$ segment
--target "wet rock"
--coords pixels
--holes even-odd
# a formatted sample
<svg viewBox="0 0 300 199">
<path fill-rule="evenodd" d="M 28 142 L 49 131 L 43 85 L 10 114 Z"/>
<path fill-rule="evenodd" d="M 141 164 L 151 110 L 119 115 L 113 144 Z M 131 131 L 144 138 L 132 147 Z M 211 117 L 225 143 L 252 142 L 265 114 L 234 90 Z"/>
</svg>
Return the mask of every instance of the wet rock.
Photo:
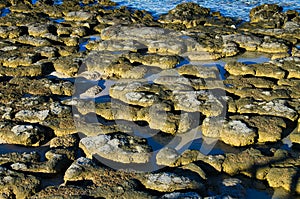
<svg viewBox="0 0 300 199">
<path fill-rule="evenodd" d="M 195 77 L 208 79 L 209 78 L 217 79 L 219 71 L 217 68 L 218 67 L 209 67 L 194 65 L 185 65 L 178 68 L 178 72 L 180 75 L 184 75 L 193 76 Z"/>
<path fill-rule="evenodd" d="M 258 46 L 258 51 L 270 53 L 286 53 L 290 50 L 289 49 L 288 45 L 283 42 L 269 40 L 268 38 L 266 39 L 264 39 L 264 40 L 260 46 Z"/>
<path fill-rule="evenodd" d="M 282 12 L 281 14 L 282 9 L 283 8 L 275 4 L 264 4 L 253 8 L 250 12 L 250 17 L 251 23 L 260 23 L 258 24 L 265 28 L 280 28 L 282 25 L 287 19 L 287 18 Z"/>
<path fill-rule="evenodd" d="M 296 120 L 298 116 L 297 112 L 289 107 L 288 106 L 285 100 L 280 100 L 278 99 L 267 102 L 268 101 L 256 101 L 249 98 L 243 98 L 245 99 L 240 99 L 236 101 L 237 112 L 241 114 L 255 114 L 271 116 L 276 116 L 286 118 L 291 120 L 294 121 Z"/>
<path fill-rule="evenodd" d="M 172 101 L 174 102 L 174 106 L 175 110 L 181 110 L 189 112 L 200 112 L 207 116 L 216 116 L 220 115 L 223 111 L 223 106 L 222 102 L 217 99 L 211 92 L 203 90 L 199 91 L 173 91 L 172 96 Z"/>
<path fill-rule="evenodd" d="M 8 82 L 13 85 L 17 85 L 17 89 L 20 90 L 29 94 L 38 95 L 43 95 L 47 96 L 51 94 L 58 95 L 64 95 L 71 96 L 73 92 L 73 85 L 71 82 L 67 81 L 61 81 L 57 83 L 45 78 L 39 79 L 31 79 L 24 77 L 15 77 L 17 78 L 13 78 Z"/>
<path fill-rule="evenodd" d="M 61 39 L 64 43 L 66 46 L 74 47 L 79 45 L 79 39 L 76 37 L 72 36 L 70 37 L 61 37 Z"/>
<path fill-rule="evenodd" d="M 40 158 L 40 156 L 35 152 L 25 153 L 27 152 L 22 153 L 12 152 L 14 153 L 9 153 L 1 154 L 0 157 L 0 165 L 3 165 L 8 163 L 23 162 L 21 163 L 30 162 L 35 162 L 39 160 Z"/>
<path fill-rule="evenodd" d="M 250 126 L 257 129 L 258 137 L 258 142 L 263 142 L 261 143 L 268 142 L 275 142 L 279 141 L 282 137 L 283 129 L 285 129 L 287 126 L 285 122 L 282 118 L 277 117 L 263 116 L 234 116 L 230 118 L 232 118 L 239 119 L 245 122 Z"/>
<path fill-rule="evenodd" d="M 139 179 L 141 182 L 146 188 L 162 192 L 170 192 L 182 190 L 187 189 L 193 189 L 200 190 L 203 188 L 203 184 L 200 182 L 198 182 L 190 177 L 180 176 L 174 173 L 166 172 L 162 172 L 160 173 L 150 174 L 146 174 L 141 178 Z"/>
<path fill-rule="evenodd" d="M 52 197 L 71 199 L 81 199 L 84 197 L 88 197 L 89 195 L 89 191 L 86 187 L 82 187 L 71 185 L 67 186 L 58 186 L 60 187 L 54 186 L 48 186 L 45 188 L 41 190 L 33 196 L 31 198 L 35 199 L 42 198 L 54 198 Z"/>
<path fill-rule="evenodd" d="M 158 165 L 173 166 L 176 162 L 180 156 L 176 150 L 172 148 L 166 147 L 165 147 L 158 152 L 156 156 L 156 161 Z"/>
<path fill-rule="evenodd" d="M 200 199 L 201 197 L 198 193 L 194 192 L 180 193 L 182 192 L 171 192 L 173 193 L 166 194 L 161 197 L 161 199 L 177 199 L 181 198 L 190 199 Z"/>
<path fill-rule="evenodd" d="M 72 11 L 74 12 L 70 12 L 66 14 L 65 19 L 65 20 L 70 21 L 84 21 L 88 20 L 93 16 L 92 13 L 81 11 Z"/>
<path fill-rule="evenodd" d="M 81 181 L 81 182 L 88 181 L 92 181 L 95 186 L 89 188 L 89 192 L 91 196 L 98 197 L 105 197 L 114 198 L 123 197 L 127 198 L 131 197 L 142 198 L 153 198 L 150 195 L 142 191 L 139 191 L 137 183 L 135 183 L 133 179 L 135 178 L 133 173 L 127 173 L 123 171 L 114 171 L 110 169 L 106 169 L 102 167 L 96 166 L 92 160 L 82 157 L 73 162 L 74 163 L 66 170 L 64 177 L 65 182 L 72 182 Z"/>
<path fill-rule="evenodd" d="M 216 138 L 220 138 L 221 140 L 227 144 L 235 146 L 244 146 L 254 144 L 257 135 L 254 129 L 250 128 L 244 123 L 238 120 L 235 120 L 225 121 L 221 118 L 211 118 L 207 117 L 203 122 L 202 130 L 204 136 L 209 137 Z"/>
<path fill-rule="evenodd" d="M 300 58 L 298 57 L 290 57 L 288 58 L 276 60 L 280 67 L 281 67 L 285 70 L 288 71 L 288 77 L 286 78 L 293 78 L 300 79 Z"/>
<path fill-rule="evenodd" d="M 165 29 L 154 27 L 135 27 L 117 26 L 113 26 L 102 30 L 101 35 L 102 40 L 135 40 L 147 46 L 149 53 L 154 53 L 176 55 L 188 56 L 191 60 L 202 60 L 204 55 L 205 59 L 212 59 L 215 57 L 210 55 L 206 48 L 205 48 L 192 38 L 183 34 Z M 198 53 L 197 57 L 189 53 Z M 202 56 L 199 56 L 200 53 Z"/>
<path fill-rule="evenodd" d="M 73 93 L 74 87 L 72 83 L 68 81 L 63 81 L 55 82 L 45 78 L 39 79 L 31 79 L 23 77 L 17 77 L 10 80 L 9 83 L 18 86 L 18 89 L 22 90 L 24 92 L 34 95 L 45 95 L 47 96 L 51 94 L 58 95 L 62 95 L 71 96 Z"/>
<path fill-rule="evenodd" d="M 0 29 L 0 37 L 4 39 L 9 38 L 11 39 L 19 37 L 23 31 L 20 27 L 12 26 L 7 27 L 3 26 L 1 26 Z"/>
<path fill-rule="evenodd" d="M 267 156 L 263 155 L 260 150 L 255 149 L 251 148 L 237 154 L 228 153 L 222 165 L 223 167 L 223 171 L 231 175 L 233 175 L 241 173 L 251 177 L 255 177 L 254 176 L 258 177 L 261 171 L 258 169 L 259 165 L 264 165 L 266 166 L 272 162 L 284 160 L 287 156 L 287 154 L 282 152 L 281 150 L 278 150 L 273 153 L 272 156 Z"/>
<path fill-rule="evenodd" d="M 271 187 L 276 188 L 281 187 L 288 191 L 290 191 L 294 190 L 296 185 L 295 182 L 297 183 L 297 180 L 294 180 L 298 171 L 298 169 L 296 168 L 292 168 L 271 168 L 266 176 L 266 178 L 268 182 Z M 299 193 L 300 190 L 299 189 L 295 190 Z"/>
<path fill-rule="evenodd" d="M 227 178 L 222 181 L 222 184 L 220 188 L 220 192 L 222 196 L 222 197 L 237 198 L 246 198 L 246 191 L 242 184 L 242 182 L 240 179 L 234 178 Z"/>
<path fill-rule="evenodd" d="M 210 9 L 206 8 L 204 8 L 195 3 L 184 3 L 176 6 L 176 8 L 172 10 L 166 15 L 161 16 L 159 20 L 159 22 L 163 23 L 167 23 L 182 24 L 187 28 L 191 28 L 197 26 L 197 25 L 205 23 L 206 19 L 210 14 Z"/>
<path fill-rule="evenodd" d="M 134 41 L 126 40 L 106 40 L 104 41 L 100 41 L 99 44 L 87 45 L 87 49 L 91 50 L 106 51 L 104 50 L 113 51 L 121 51 L 125 50 L 126 51 L 130 51 L 135 52 L 145 50 L 147 47 L 141 43 L 137 41 L 133 40 Z"/>
<path fill-rule="evenodd" d="M 88 55 L 86 59 L 84 61 L 85 66 L 86 64 L 87 71 L 91 72 L 95 72 L 99 73 L 101 78 L 108 79 L 113 79 L 128 78 L 132 77 L 137 79 L 142 78 L 143 78 L 147 71 L 144 67 L 139 67 L 135 68 L 129 61 L 123 58 L 122 58 L 124 53 L 125 55 L 127 52 L 122 51 L 119 53 L 115 53 L 108 51 L 93 51 L 88 54 Z M 141 69 L 143 70 L 138 70 Z"/>
<path fill-rule="evenodd" d="M 248 51 L 256 51 L 261 44 L 262 43 L 262 39 L 254 35 L 249 34 L 234 34 L 230 35 L 226 35 L 222 36 L 223 42 L 225 43 L 230 41 L 235 42 L 239 45 L 240 48 L 243 48 L 247 50 Z"/>
<path fill-rule="evenodd" d="M 79 142 L 79 139 L 77 135 L 75 134 L 70 134 L 72 135 L 61 136 L 53 138 L 50 142 L 50 148 L 58 148 L 62 147 L 65 148 L 74 147 L 78 146 Z"/>
<path fill-rule="evenodd" d="M 166 91 L 170 90 L 179 91 L 191 91 L 198 90 L 196 91 L 203 90 L 220 89 L 224 89 L 224 84 L 222 80 L 212 79 L 205 79 L 201 78 L 197 79 L 188 78 L 183 76 L 180 76 L 176 71 L 174 75 L 173 75 L 171 70 L 167 70 L 169 71 L 164 71 L 158 74 L 157 75 L 153 81 L 154 83 L 162 85 L 162 89 Z M 202 72 L 201 76 L 208 76 L 213 75 L 214 71 L 209 72 L 204 69 L 203 74 Z M 225 96 L 225 91 L 221 90 L 220 93 L 224 93 Z M 195 72 L 194 75 L 198 75 Z M 184 73 L 188 73 L 186 72 L 181 72 Z"/>
<path fill-rule="evenodd" d="M 88 157 L 92 158 L 93 155 L 97 155 L 104 158 L 114 161 L 124 163 L 147 163 L 150 159 L 150 153 L 151 149 L 147 144 L 145 140 L 141 139 L 131 136 L 127 136 L 119 134 L 114 135 L 101 135 L 93 137 L 88 137 L 81 139 L 80 143 L 80 147 L 84 150 Z"/>
<path fill-rule="evenodd" d="M 83 58 L 82 58 L 79 56 L 74 56 L 70 55 L 72 56 L 61 57 L 56 60 L 55 60 L 53 64 L 56 71 L 60 73 L 65 74 L 65 75 L 73 77 L 74 76 L 78 73 L 78 71 L 81 66 Z"/>
<path fill-rule="evenodd" d="M 87 107 L 82 107 L 80 104 L 79 112 L 85 114 L 91 110 L 92 110 L 97 114 L 103 117 L 108 120 L 114 120 L 137 121 L 147 121 L 151 129 L 155 129 L 160 130 L 166 133 L 174 134 L 179 133 L 183 133 L 195 127 L 195 125 L 198 125 L 199 123 L 196 118 L 199 118 L 192 114 L 185 113 L 181 115 L 170 113 L 172 112 L 167 112 L 170 108 L 169 104 L 159 103 L 154 105 L 150 107 L 141 108 L 118 102 L 120 101 L 113 101 L 113 103 L 104 103 L 96 104 L 95 108 L 90 109 Z M 108 128 L 104 131 L 109 130 Z M 111 130 L 115 128 L 114 126 Z"/>
<path fill-rule="evenodd" d="M 39 76 L 46 75 L 52 72 L 49 68 L 47 63 L 39 62 L 37 62 L 32 65 L 28 67 L 29 66 L 21 66 L 14 68 L 0 66 L 0 75 L 4 75 L 16 77 L 34 77 Z"/>
<path fill-rule="evenodd" d="M 246 64 L 235 62 L 230 62 L 232 63 L 228 63 L 225 65 L 225 69 L 232 75 L 251 75 L 261 77 L 268 77 L 277 79 L 281 79 L 285 77 L 285 70 L 282 69 L 276 65 L 271 63 L 257 64 L 246 65 Z"/>
<path fill-rule="evenodd" d="M 23 35 L 19 37 L 15 39 L 13 39 L 17 42 L 28 45 L 40 47 L 38 46 L 50 46 L 51 44 L 48 40 L 38 37 L 34 37 L 27 35 Z"/>
<path fill-rule="evenodd" d="M 0 167 L 1 184 L 0 187 L 1 187 L 0 191 L 2 196 L 6 198 L 12 197 L 21 198 L 27 198 L 34 194 L 36 192 L 40 185 L 40 181 L 35 177 L 31 175 L 27 175 L 10 170 L 7 169 L 3 167 Z"/>
<path fill-rule="evenodd" d="M 60 136 L 68 134 L 72 134 L 78 132 L 78 130 L 75 124 L 74 123 L 74 119 L 71 113 L 69 112 L 61 115 L 53 115 L 45 120 L 46 121 L 41 122 L 41 124 L 52 129 L 53 130 L 55 135 Z"/>
<path fill-rule="evenodd" d="M 143 107 L 148 107 L 152 105 L 156 102 L 158 102 L 158 98 L 159 96 L 155 93 L 158 93 L 160 89 L 157 86 L 148 84 L 149 83 L 137 82 L 132 82 L 128 83 L 127 82 L 123 83 L 119 83 L 115 84 L 111 87 L 109 92 L 111 97 L 119 99 L 124 102 L 129 104 L 142 106 Z"/>
<path fill-rule="evenodd" d="M 58 53 L 58 49 L 54 47 L 48 46 L 44 46 L 46 47 L 42 47 L 37 50 L 38 54 L 39 52 L 41 56 L 49 58 L 56 57 Z"/>
<path fill-rule="evenodd" d="M 279 87 L 274 89 L 270 91 L 268 89 L 250 88 L 245 88 L 239 87 L 241 88 L 226 88 L 226 89 L 229 93 L 233 93 L 234 95 L 239 96 L 242 98 L 249 98 L 251 97 L 258 100 L 262 100 L 269 101 L 277 99 L 290 99 L 291 97 L 289 89 Z"/>
<path fill-rule="evenodd" d="M 0 61 L 3 66 L 8 67 L 15 68 L 19 66 L 31 66 L 32 64 L 40 59 L 38 54 L 36 52 L 29 48 L 15 48 L 17 49 L 7 51 L 1 54 Z"/>
<path fill-rule="evenodd" d="M 37 24 L 33 24 L 29 26 L 28 27 L 28 31 L 29 35 L 33 36 L 34 37 L 38 37 L 42 36 L 47 33 L 52 32 L 50 31 L 54 29 L 54 26 L 50 24 L 45 24 L 35 23 Z"/>
<path fill-rule="evenodd" d="M 18 112 L 17 112 L 15 116 L 16 119 L 21 120 L 23 121 L 32 123 L 36 123 L 44 121 L 47 117 L 49 113 L 49 110 L 34 111 L 32 110 L 22 110 Z"/>
<path fill-rule="evenodd" d="M 45 155 L 47 159 L 47 161 L 43 162 L 16 162 L 10 165 L 12 169 L 19 171 L 27 172 L 40 173 L 54 174 L 59 172 L 66 168 L 70 161 L 67 156 L 68 155 L 56 153 L 53 151 L 49 150 Z"/>
<path fill-rule="evenodd" d="M 254 77 L 236 76 L 229 76 L 225 81 L 224 79 L 224 83 L 229 85 L 229 88 L 234 88 L 232 87 L 241 88 L 254 88 L 252 89 L 259 88 L 273 88 L 277 85 L 274 82 L 265 78 L 259 77 Z M 277 81 L 279 82 L 278 83 L 282 81 L 288 81 L 286 80 L 281 79 Z"/>
<path fill-rule="evenodd" d="M 39 125 L 33 124 L 15 124 L 3 123 L 2 121 L 1 125 L 2 123 L 0 130 L 0 138 L 11 144 L 18 144 L 28 146 L 38 146 L 44 143 L 47 139 L 51 138 L 52 134 L 49 130 Z"/>
<path fill-rule="evenodd" d="M 155 54 L 149 54 L 143 55 L 136 53 L 131 53 L 125 56 L 125 57 L 129 59 L 131 63 L 136 63 L 134 62 L 140 63 L 144 65 L 160 67 L 162 69 L 167 69 L 174 68 L 179 62 L 180 58 L 177 56 L 166 56 Z"/>
<path fill-rule="evenodd" d="M 293 130 L 289 136 L 292 143 L 295 143 L 300 144 L 300 122 L 298 119 L 298 124 L 296 128 Z"/>
</svg>

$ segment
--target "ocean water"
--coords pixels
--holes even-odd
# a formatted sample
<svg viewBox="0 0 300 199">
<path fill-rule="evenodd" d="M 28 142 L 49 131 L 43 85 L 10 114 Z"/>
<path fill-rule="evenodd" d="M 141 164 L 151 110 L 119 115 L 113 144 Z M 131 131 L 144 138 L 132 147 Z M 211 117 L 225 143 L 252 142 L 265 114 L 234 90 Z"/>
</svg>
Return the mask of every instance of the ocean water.
<svg viewBox="0 0 300 199">
<path fill-rule="evenodd" d="M 112 0 L 120 6 L 126 6 L 135 9 L 142 9 L 150 12 L 153 16 L 158 17 L 159 15 L 167 13 L 171 9 L 173 9 L 177 5 L 181 3 L 190 2 L 194 2 L 204 7 L 210 8 L 213 11 L 220 11 L 222 15 L 230 17 L 235 17 L 247 21 L 249 20 L 249 13 L 252 8 L 262 4 L 269 3 L 269 4 L 273 3 L 282 6 L 284 11 L 289 10 L 296 10 L 300 12 L 300 0 L 240 0 L 126 0 L 128 1 L 120 0 Z"/>
</svg>

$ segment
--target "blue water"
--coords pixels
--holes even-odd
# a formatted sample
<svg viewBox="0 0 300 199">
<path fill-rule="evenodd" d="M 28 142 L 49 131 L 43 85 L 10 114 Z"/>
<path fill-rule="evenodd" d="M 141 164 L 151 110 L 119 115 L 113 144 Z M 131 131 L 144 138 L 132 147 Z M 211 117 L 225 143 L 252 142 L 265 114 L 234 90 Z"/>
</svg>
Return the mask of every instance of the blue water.
<svg viewBox="0 0 300 199">
<path fill-rule="evenodd" d="M 220 11 L 224 16 L 233 17 L 248 21 L 249 19 L 249 13 L 252 8 L 265 3 L 275 3 L 283 7 L 284 11 L 291 9 L 294 10 L 300 11 L 300 0 L 281 0 L 283 1 L 277 0 L 126 0 L 128 1 L 120 0 L 112 0 L 120 6 L 127 6 L 134 9 L 144 9 L 152 14 L 156 17 L 162 14 L 166 13 L 171 9 L 172 9 L 177 5 L 181 3 L 188 2 L 194 2 L 204 7 L 210 8 L 213 11 Z"/>
<path fill-rule="evenodd" d="M 63 18 L 53 19 L 55 18 L 49 18 L 50 20 L 56 23 L 61 23 L 65 22 L 65 19 Z"/>
<path fill-rule="evenodd" d="M 3 17 L 10 13 L 10 9 L 8 8 L 5 8 L 1 9 L 0 13 L 0 17 Z"/>
</svg>

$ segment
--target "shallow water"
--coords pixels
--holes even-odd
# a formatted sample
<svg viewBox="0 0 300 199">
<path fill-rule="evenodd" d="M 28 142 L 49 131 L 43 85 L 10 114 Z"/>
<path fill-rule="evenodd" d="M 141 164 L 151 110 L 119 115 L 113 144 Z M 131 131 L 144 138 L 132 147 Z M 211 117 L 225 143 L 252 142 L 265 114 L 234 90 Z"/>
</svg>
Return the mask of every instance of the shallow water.
<svg viewBox="0 0 300 199">
<path fill-rule="evenodd" d="M 0 17 L 4 17 L 5 16 L 11 12 L 9 8 L 5 8 L 1 9 L 0 13 Z"/>
<path fill-rule="evenodd" d="M 296 10 L 300 11 L 300 0 L 285 0 L 281 1 L 277 0 L 126 0 L 128 1 L 120 0 L 112 0 L 117 3 L 121 6 L 127 6 L 134 9 L 143 9 L 148 11 L 157 17 L 158 16 L 166 13 L 171 9 L 172 9 L 177 5 L 181 3 L 190 2 L 194 2 L 204 7 L 211 8 L 212 11 L 220 11 L 224 16 L 240 18 L 240 19 L 248 21 L 249 19 L 249 12 L 252 8 L 265 3 L 275 3 L 283 7 L 284 11 L 289 9 Z"/>
</svg>

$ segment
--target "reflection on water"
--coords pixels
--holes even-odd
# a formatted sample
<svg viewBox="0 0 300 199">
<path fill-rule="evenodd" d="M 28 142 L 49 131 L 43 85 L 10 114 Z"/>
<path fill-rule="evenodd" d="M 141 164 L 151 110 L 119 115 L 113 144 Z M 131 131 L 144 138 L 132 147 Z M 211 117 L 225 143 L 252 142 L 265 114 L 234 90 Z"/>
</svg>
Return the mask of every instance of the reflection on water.
<svg viewBox="0 0 300 199">
<path fill-rule="evenodd" d="M 255 64 L 269 62 L 271 59 L 267 57 L 261 56 L 260 57 L 252 58 L 242 57 L 236 60 L 239 62 L 246 64 Z"/>
<path fill-rule="evenodd" d="M 31 0 L 32 5 L 33 4 L 35 4 L 39 1 L 37 0 Z"/>
<path fill-rule="evenodd" d="M 54 5 L 62 5 L 63 4 L 63 0 L 54 0 L 53 6 Z"/>
<path fill-rule="evenodd" d="M 1 12 L 0 17 L 3 17 L 7 15 L 11 12 L 9 8 L 5 8 L 1 9 Z"/>
<path fill-rule="evenodd" d="M 98 36 L 90 36 L 87 38 L 82 39 L 82 40 L 79 44 L 79 52 L 83 52 L 87 50 L 86 47 L 86 46 L 89 42 L 90 41 L 96 41 L 100 40 L 100 37 Z"/>
<path fill-rule="evenodd" d="M 63 18 L 53 19 L 55 18 L 49 18 L 51 22 L 52 21 L 56 23 L 61 23 L 65 22 L 65 19 Z"/>
</svg>

